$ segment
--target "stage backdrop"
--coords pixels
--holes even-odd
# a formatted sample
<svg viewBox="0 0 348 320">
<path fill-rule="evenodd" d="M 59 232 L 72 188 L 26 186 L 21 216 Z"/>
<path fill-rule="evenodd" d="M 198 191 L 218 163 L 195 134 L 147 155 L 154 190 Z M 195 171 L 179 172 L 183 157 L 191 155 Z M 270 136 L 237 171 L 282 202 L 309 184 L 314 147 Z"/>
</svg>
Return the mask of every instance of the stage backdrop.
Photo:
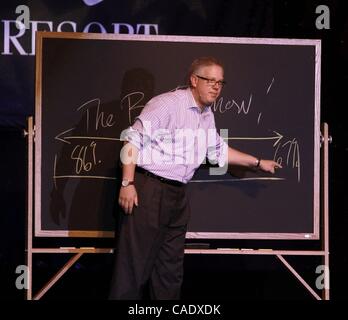
<svg viewBox="0 0 348 320">
<path fill-rule="evenodd" d="M 272 175 L 235 168 L 223 175 L 209 175 L 210 167 L 202 166 L 189 184 L 192 214 L 187 238 L 317 239 L 319 235 L 319 152 L 320 40 L 263 39 L 190 37 L 106 35 L 65 33 L 39 33 L 37 47 L 37 91 L 35 120 L 36 130 L 35 153 L 35 234 L 39 236 L 109 236 L 113 235 L 115 206 L 117 202 L 118 164 L 121 131 L 131 124 L 146 102 L 154 96 L 185 84 L 186 71 L 194 58 L 204 55 L 212 55 L 225 62 L 225 76 L 227 83 L 220 98 L 211 106 L 215 116 L 218 129 L 228 129 L 228 141 L 231 146 L 263 158 L 273 159 L 282 163 L 283 169 Z"/>
<path fill-rule="evenodd" d="M 230 36 L 246 36 L 273 37 L 273 0 L 246 0 L 242 2 L 238 0 L 221 1 L 151 0 L 141 1 L 117 0 L 19 0 L 2 0 L 0 6 L 0 128 L 24 128 L 26 124 L 26 118 L 34 113 L 34 97 L 35 43 L 36 31 L 75 32 L 93 33 L 156 35 Z"/>
</svg>

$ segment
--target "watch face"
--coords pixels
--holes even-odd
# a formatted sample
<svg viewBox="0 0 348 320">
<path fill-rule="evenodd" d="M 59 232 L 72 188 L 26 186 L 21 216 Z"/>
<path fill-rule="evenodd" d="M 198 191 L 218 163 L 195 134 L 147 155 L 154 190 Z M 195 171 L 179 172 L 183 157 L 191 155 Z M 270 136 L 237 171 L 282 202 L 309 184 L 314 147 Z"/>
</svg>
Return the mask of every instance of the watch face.
<svg viewBox="0 0 348 320">
<path fill-rule="evenodd" d="M 128 186 L 129 182 L 128 180 L 122 180 L 122 186 L 124 187 Z"/>
</svg>

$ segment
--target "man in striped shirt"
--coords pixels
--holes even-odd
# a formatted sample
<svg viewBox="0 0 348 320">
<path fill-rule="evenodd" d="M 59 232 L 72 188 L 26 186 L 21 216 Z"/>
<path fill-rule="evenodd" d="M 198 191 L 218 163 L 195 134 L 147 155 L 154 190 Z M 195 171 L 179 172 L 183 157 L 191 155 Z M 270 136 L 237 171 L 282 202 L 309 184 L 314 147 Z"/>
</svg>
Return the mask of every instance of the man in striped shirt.
<svg viewBox="0 0 348 320">
<path fill-rule="evenodd" d="M 148 282 L 151 299 L 179 299 L 183 275 L 184 242 L 189 218 L 189 206 L 185 191 L 187 185 L 196 170 L 207 157 L 211 163 L 216 164 L 226 172 L 227 164 L 257 168 L 272 173 L 282 166 L 274 161 L 261 159 L 229 147 L 216 131 L 214 116 L 210 106 L 219 96 L 225 83 L 223 65 L 213 57 L 202 57 L 193 61 L 189 70 L 189 86 L 185 89 L 180 89 L 157 96 L 148 102 L 132 126 L 123 133 L 123 137 L 127 142 L 121 152 L 123 180 L 119 195 L 119 204 L 123 211 L 118 232 L 115 267 L 110 294 L 110 299 L 141 299 L 144 286 Z"/>
</svg>

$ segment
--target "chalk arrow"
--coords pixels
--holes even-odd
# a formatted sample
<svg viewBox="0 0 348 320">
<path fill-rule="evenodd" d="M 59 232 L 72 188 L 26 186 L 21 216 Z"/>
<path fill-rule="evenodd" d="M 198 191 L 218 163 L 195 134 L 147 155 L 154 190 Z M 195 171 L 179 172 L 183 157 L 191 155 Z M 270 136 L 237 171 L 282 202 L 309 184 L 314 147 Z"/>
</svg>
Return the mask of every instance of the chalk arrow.
<svg viewBox="0 0 348 320">
<path fill-rule="evenodd" d="M 70 138 L 68 137 L 61 137 L 63 136 L 68 132 L 69 132 L 75 129 L 76 128 L 72 128 L 70 129 L 69 129 L 65 131 L 58 134 L 55 138 L 55 139 L 63 142 L 68 144 L 72 144 L 70 142 L 65 139 Z"/>
<path fill-rule="evenodd" d="M 64 143 L 71 144 L 71 142 L 67 140 L 76 139 L 80 139 L 99 140 L 103 140 L 120 141 L 124 141 L 118 138 L 109 137 L 91 136 L 67 136 L 66 134 L 71 131 L 75 129 L 76 128 L 72 128 L 58 134 L 55 138 L 57 140 L 64 142 Z"/>
<path fill-rule="evenodd" d="M 283 137 L 284 136 L 275 131 L 273 131 L 275 134 L 275 136 L 267 137 L 231 137 L 225 138 L 223 139 L 230 140 L 276 140 L 273 145 L 274 146 L 278 144 L 279 142 Z"/>
</svg>

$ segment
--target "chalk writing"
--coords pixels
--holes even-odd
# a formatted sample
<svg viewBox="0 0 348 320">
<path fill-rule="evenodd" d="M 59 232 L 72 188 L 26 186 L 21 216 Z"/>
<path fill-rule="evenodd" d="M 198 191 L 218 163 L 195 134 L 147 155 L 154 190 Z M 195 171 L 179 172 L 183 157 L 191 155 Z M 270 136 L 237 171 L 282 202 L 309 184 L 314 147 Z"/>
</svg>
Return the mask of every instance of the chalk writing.
<svg viewBox="0 0 348 320">
<path fill-rule="evenodd" d="M 297 170 L 297 179 L 299 183 L 301 179 L 301 172 L 300 153 L 300 149 L 299 144 L 296 138 L 294 138 L 281 143 L 273 147 L 276 147 L 274 154 L 273 160 L 276 161 L 284 167 L 287 166 L 289 167 Z"/>
<path fill-rule="evenodd" d="M 249 113 L 252 101 L 253 96 L 254 95 L 250 94 L 249 99 L 247 103 L 243 100 L 239 103 L 233 99 L 231 100 L 227 100 L 225 103 L 223 97 L 221 97 L 216 101 L 212 103 L 211 108 L 214 112 L 218 112 L 222 114 L 230 110 L 233 110 L 237 112 L 237 114 L 245 114 L 245 115 Z"/>
<path fill-rule="evenodd" d="M 96 155 L 96 144 L 93 140 L 89 145 L 82 146 L 80 145 L 76 145 L 73 150 L 71 154 L 71 159 L 76 161 L 75 162 L 75 172 L 79 175 L 82 170 L 86 172 L 87 172 L 91 170 L 93 166 L 97 164 Z M 88 158 L 93 158 L 89 161 L 88 162 Z M 101 162 L 100 160 L 99 163 Z"/>
<path fill-rule="evenodd" d="M 121 99 L 121 103 L 120 105 L 122 110 L 125 104 L 128 110 L 128 118 L 129 124 L 132 124 L 133 123 L 132 112 L 137 109 L 142 108 L 145 106 L 143 105 L 138 104 L 143 100 L 144 96 L 144 93 L 139 91 L 135 92 L 133 92 L 128 94 Z"/>
</svg>

